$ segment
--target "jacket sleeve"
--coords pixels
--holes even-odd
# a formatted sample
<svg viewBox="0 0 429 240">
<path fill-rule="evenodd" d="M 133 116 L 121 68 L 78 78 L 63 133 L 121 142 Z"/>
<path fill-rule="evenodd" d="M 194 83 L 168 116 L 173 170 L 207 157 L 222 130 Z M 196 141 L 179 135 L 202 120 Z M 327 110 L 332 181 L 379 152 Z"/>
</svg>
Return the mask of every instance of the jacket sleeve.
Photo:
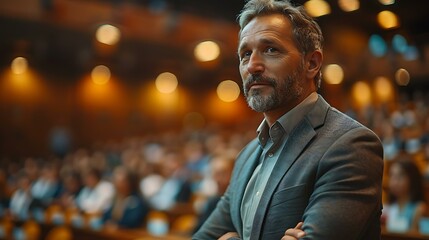
<svg viewBox="0 0 429 240">
<path fill-rule="evenodd" d="M 231 186 L 229 186 L 226 192 L 222 198 L 221 198 L 216 207 L 208 219 L 194 235 L 191 239 L 196 240 L 217 239 L 223 235 L 228 232 L 236 232 L 231 219 L 230 212 L 230 202 Z"/>
<path fill-rule="evenodd" d="M 226 233 L 231 232 L 237 232 L 241 235 L 239 231 L 234 225 L 231 215 L 231 199 L 234 199 L 234 195 L 237 191 L 238 180 L 242 178 L 243 176 L 244 169 L 250 169 L 255 166 L 256 161 L 249 161 L 249 159 L 254 159 L 250 156 L 256 152 L 260 146 L 256 138 L 244 148 L 237 158 L 231 178 L 230 184 L 223 197 L 222 196 L 215 209 L 207 220 L 195 234 L 192 238 L 194 240 L 198 240 L 217 239 Z M 241 238 L 235 238 L 235 237 L 228 240 L 238 240 Z"/>
<path fill-rule="evenodd" d="M 349 131 L 333 143 L 326 151 L 319 162 L 314 189 L 303 217 L 304 224 L 303 229 L 306 233 L 305 239 L 317 240 L 322 239 L 338 240 L 349 239 L 374 239 L 379 238 L 380 230 L 379 220 L 382 206 L 381 199 L 381 185 L 383 170 L 383 149 L 377 136 L 369 130 L 363 127 L 358 127 Z M 374 234 L 368 235 L 368 231 Z"/>
</svg>

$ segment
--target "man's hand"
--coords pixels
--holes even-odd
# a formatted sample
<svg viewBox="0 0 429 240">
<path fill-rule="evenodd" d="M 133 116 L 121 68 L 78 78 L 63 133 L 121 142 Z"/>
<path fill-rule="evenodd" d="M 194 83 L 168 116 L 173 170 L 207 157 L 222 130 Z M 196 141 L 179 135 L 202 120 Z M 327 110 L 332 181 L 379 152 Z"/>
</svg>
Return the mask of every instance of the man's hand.
<svg viewBox="0 0 429 240">
<path fill-rule="evenodd" d="M 303 225 L 303 222 L 299 222 L 296 226 L 295 228 L 291 228 L 287 230 L 286 230 L 285 234 L 282 238 L 281 240 L 296 240 L 305 236 L 306 235 L 304 231 L 302 230 L 301 229 Z"/>
<path fill-rule="evenodd" d="M 219 240 L 227 240 L 231 238 L 239 238 L 239 236 L 237 232 L 229 232 L 225 234 L 218 239 Z"/>
</svg>

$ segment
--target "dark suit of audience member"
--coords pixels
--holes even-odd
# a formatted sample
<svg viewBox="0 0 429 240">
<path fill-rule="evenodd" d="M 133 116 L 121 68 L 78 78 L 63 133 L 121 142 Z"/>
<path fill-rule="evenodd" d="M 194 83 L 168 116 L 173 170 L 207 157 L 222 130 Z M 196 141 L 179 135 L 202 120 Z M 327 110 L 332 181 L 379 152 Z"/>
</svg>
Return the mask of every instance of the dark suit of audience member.
<svg viewBox="0 0 429 240">
<path fill-rule="evenodd" d="M 113 181 L 116 192 L 116 196 L 111 207 L 103 214 L 103 221 L 106 225 L 107 228 L 137 228 L 141 226 L 149 210 L 148 205 L 139 194 L 138 184 L 138 180 L 135 174 L 132 173 L 127 169 L 123 167 L 119 167 L 115 169 L 113 176 Z"/>
<path fill-rule="evenodd" d="M 191 189 L 191 185 L 188 178 L 187 173 L 184 167 L 184 163 L 183 156 L 179 152 L 175 151 L 168 151 L 165 155 L 162 161 L 161 169 L 161 173 L 164 180 L 159 190 L 148 199 L 151 205 L 154 209 L 163 211 L 172 209 L 178 203 L 188 202 L 190 200 L 192 193 Z"/>
<path fill-rule="evenodd" d="M 217 194 L 208 198 L 204 205 L 200 214 L 199 213 L 198 222 L 194 232 L 198 231 L 199 229 L 209 217 L 214 210 L 215 210 L 218 203 L 222 196 L 225 192 L 228 186 L 231 176 L 234 164 L 234 159 L 230 159 L 226 157 L 219 156 L 212 159 L 210 163 L 210 168 L 211 178 L 216 182 L 217 190 Z"/>
</svg>

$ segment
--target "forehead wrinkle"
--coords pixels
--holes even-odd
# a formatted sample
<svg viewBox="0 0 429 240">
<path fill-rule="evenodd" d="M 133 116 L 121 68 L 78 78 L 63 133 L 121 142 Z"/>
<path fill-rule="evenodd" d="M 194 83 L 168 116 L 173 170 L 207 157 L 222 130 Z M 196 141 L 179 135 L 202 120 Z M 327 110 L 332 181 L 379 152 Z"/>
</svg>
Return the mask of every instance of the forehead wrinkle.
<svg viewBox="0 0 429 240">
<path fill-rule="evenodd" d="M 244 48 L 247 47 L 249 41 L 247 41 L 249 37 L 252 38 L 250 42 L 254 41 L 258 43 L 267 44 L 265 45 L 274 44 L 282 44 L 282 40 L 293 40 L 291 37 L 283 35 L 278 32 L 265 29 L 264 30 L 258 31 L 254 33 L 247 35 L 246 35 L 240 40 L 239 49 L 239 50 Z"/>
</svg>

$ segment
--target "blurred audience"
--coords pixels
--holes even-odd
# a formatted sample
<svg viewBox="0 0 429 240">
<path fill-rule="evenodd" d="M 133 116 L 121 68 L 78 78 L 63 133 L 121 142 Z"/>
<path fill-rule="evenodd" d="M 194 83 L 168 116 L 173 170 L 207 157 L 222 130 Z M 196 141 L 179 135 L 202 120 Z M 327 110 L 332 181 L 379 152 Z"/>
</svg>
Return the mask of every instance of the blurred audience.
<svg viewBox="0 0 429 240">
<path fill-rule="evenodd" d="M 102 174 L 99 170 L 94 168 L 89 168 L 84 175 L 84 187 L 79 194 L 76 199 L 76 204 L 79 209 L 83 212 L 87 214 L 101 214 L 109 208 L 111 207 L 113 199 L 115 192 L 113 184 L 108 181 L 102 179 Z"/>
<path fill-rule="evenodd" d="M 41 170 L 40 175 L 37 179 L 32 185 L 31 189 L 31 193 L 33 200 L 31 204 L 31 208 L 47 208 L 51 204 L 53 200 L 59 196 L 61 189 L 61 185 L 58 173 L 58 169 L 54 164 L 46 163 Z"/>
<path fill-rule="evenodd" d="M 0 217 L 2 217 L 5 213 L 6 209 L 8 209 L 11 195 L 11 191 L 8 185 L 7 181 L 7 177 L 6 172 L 1 169 L 0 170 Z"/>
<path fill-rule="evenodd" d="M 109 209 L 103 214 L 103 221 L 106 225 L 107 228 L 115 229 L 118 228 L 136 228 L 141 226 L 149 210 L 149 206 L 142 198 L 139 192 L 137 175 L 126 168 L 119 165 L 113 172 L 113 182 L 115 187 L 116 193 L 113 203 Z"/>
<path fill-rule="evenodd" d="M 196 232 L 202 225 L 207 219 L 215 208 L 220 199 L 227 189 L 231 177 L 234 164 L 234 159 L 223 157 L 216 157 L 211 160 L 210 169 L 211 177 L 216 184 L 216 194 L 212 196 L 208 197 L 205 203 L 199 216 L 197 225 L 194 231 Z"/>
<path fill-rule="evenodd" d="M 12 218 L 20 220 L 26 220 L 29 216 L 30 209 L 30 205 L 33 199 L 32 195 L 31 194 L 31 181 L 29 177 L 24 173 L 22 173 L 18 178 L 18 183 L 17 187 L 18 187 L 13 194 L 10 201 L 9 211 L 12 216 Z"/>
<path fill-rule="evenodd" d="M 73 206 L 75 202 L 77 197 L 81 191 L 83 187 L 82 181 L 81 177 L 79 173 L 73 170 L 74 171 L 70 171 L 63 174 L 62 181 L 63 186 L 60 193 L 56 203 L 65 208 L 71 206 Z"/>
<path fill-rule="evenodd" d="M 391 164 L 389 174 L 389 204 L 383 208 L 385 208 L 384 212 L 387 218 L 387 222 L 386 226 L 388 231 L 397 232 L 401 232 L 418 231 L 419 223 L 423 215 L 425 214 L 427 206 L 424 200 L 423 179 L 421 174 L 418 168 L 411 159 L 399 159 Z"/>
<path fill-rule="evenodd" d="M 59 159 L 41 159 L 32 157 L 21 159 L 7 159 L 2 156 L 0 175 L 0 218 L 10 216 L 17 219 L 37 218 L 29 207 L 41 207 L 45 209 L 51 205 L 58 206 L 66 212 L 70 209 L 81 216 L 80 224 L 84 224 L 86 216 L 102 217 L 100 222 L 110 229 L 143 227 L 149 211 L 168 213 L 174 219 L 174 214 L 197 213 L 199 218 L 198 228 L 208 217 L 227 187 L 236 155 L 252 139 L 256 136 L 255 127 L 250 124 L 244 124 L 235 129 L 222 129 L 213 125 L 205 129 L 193 130 L 185 128 L 178 132 L 169 132 L 150 134 L 144 136 L 96 142 L 90 147 L 70 151 Z M 345 109 L 352 116 L 375 131 L 383 143 L 385 154 L 385 208 L 383 216 L 387 231 L 422 231 L 423 221 L 429 222 L 428 191 L 429 185 L 429 98 L 422 94 L 414 94 L 413 98 L 409 97 L 399 96 L 398 101 L 368 106 L 362 109 Z"/>
<path fill-rule="evenodd" d="M 188 175 L 184 166 L 184 160 L 182 155 L 180 152 L 173 150 L 167 152 L 162 160 L 161 165 L 161 170 L 162 184 L 158 190 L 154 195 L 148 199 L 152 207 L 157 210 L 168 210 L 174 207 L 176 203 L 186 202 L 190 200 L 191 196 L 191 186 L 189 180 Z"/>
</svg>

